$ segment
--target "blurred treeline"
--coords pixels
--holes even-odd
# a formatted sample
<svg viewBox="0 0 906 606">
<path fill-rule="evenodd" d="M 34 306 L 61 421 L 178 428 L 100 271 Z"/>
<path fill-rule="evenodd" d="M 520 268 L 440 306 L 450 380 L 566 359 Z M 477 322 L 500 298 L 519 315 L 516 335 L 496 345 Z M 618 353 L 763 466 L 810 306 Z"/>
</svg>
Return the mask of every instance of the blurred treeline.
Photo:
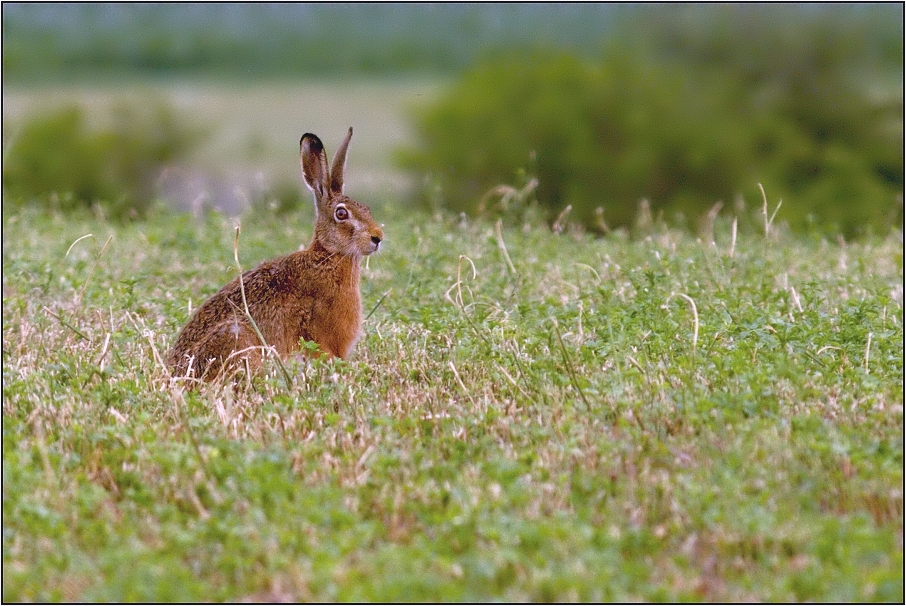
<svg viewBox="0 0 906 606">
<path fill-rule="evenodd" d="M 371 75 L 447 74 L 464 69 L 488 49 L 511 49 L 542 43 L 587 53 L 598 48 L 618 9 L 612 6 L 582 5 L 485 4 L 480 6 L 448 4 L 279 4 L 206 3 L 173 5 L 147 4 L 5 4 L 3 8 L 3 77 L 5 82 L 53 79 L 109 78 L 119 76 L 168 76 L 181 74 L 247 78 L 316 76 L 351 77 Z"/>
<path fill-rule="evenodd" d="M 418 140 L 397 157 L 417 178 L 416 202 L 476 213 L 500 211 L 506 205 L 530 206 L 551 221 L 570 205 L 568 219 L 602 230 L 633 224 L 642 198 L 665 219 L 691 227 L 717 203 L 744 222 L 761 203 L 758 182 L 767 190 L 772 208 L 783 197 L 779 218 L 796 227 L 851 235 L 884 230 L 903 219 L 903 5 L 621 5 L 555 4 L 409 5 L 181 4 L 25 5 L 3 4 L 3 84 L 175 76 L 254 79 L 443 76 L 453 82 L 440 98 L 412 109 Z M 39 183 L 54 192 L 53 170 L 41 171 L 38 138 L 21 138 L 5 152 L 4 189 L 8 190 L 18 156 L 32 160 L 13 181 Z M 133 141 L 134 145 L 166 150 L 169 162 L 190 144 L 168 125 L 173 141 Z M 85 133 L 81 121 L 69 116 L 67 125 L 93 149 L 105 149 L 112 136 Z M 140 204 L 140 187 L 131 182 L 122 187 L 118 209 Z M 116 186 L 79 183 L 83 196 L 106 196 Z M 81 166 L 78 172 L 106 177 L 118 171 Z M 127 166 L 120 173 L 139 174 Z"/>
</svg>

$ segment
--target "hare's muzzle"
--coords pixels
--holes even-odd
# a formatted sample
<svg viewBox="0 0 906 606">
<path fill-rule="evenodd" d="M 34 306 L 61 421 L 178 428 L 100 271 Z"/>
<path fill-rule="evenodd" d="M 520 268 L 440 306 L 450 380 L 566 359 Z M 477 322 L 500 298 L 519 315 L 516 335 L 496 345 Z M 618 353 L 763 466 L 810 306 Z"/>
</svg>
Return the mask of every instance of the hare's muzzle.
<svg viewBox="0 0 906 606">
<path fill-rule="evenodd" d="M 377 251 L 383 239 L 383 232 L 379 228 L 375 228 L 370 231 L 370 240 L 372 248 L 369 252 L 369 254 Z"/>
</svg>

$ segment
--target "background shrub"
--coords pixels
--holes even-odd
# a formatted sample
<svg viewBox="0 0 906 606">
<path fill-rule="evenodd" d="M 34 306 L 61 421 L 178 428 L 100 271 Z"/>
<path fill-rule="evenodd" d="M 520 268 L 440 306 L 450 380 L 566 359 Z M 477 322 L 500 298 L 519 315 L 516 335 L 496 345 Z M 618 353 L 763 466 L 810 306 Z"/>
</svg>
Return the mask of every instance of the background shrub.
<svg viewBox="0 0 906 606">
<path fill-rule="evenodd" d="M 902 214 L 903 149 L 902 92 L 890 75 L 902 74 L 902 58 L 852 24 L 849 13 L 811 14 L 744 10 L 682 20 L 683 13 L 666 10 L 632 27 L 639 36 L 617 39 L 595 59 L 584 59 L 550 50 L 491 57 L 461 76 L 435 104 L 420 109 L 415 119 L 420 145 L 399 155 L 402 166 L 430 176 L 418 197 L 437 200 L 456 211 L 475 211 L 484 192 L 501 183 L 514 182 L 520 169 L 538 175 L 538 199 L 550 219 L 570 203 L 573 219 L 594 227 L 596 207 L 604 206 L 604 219 L 612 226 L 631 224 L 640 198 L 650 199 L 652 209 L 678 222 L 704 214 L 718 199 L 730 203 L 740 195 L 761 207 L 757 183 L 762 182 L 775 203 L 778 196 L 786 200 L 778 216 L 796 228 L 819 227 L 849 235 L 887 227 Z"/>
<path fill-rule="evenodd" d="M 484 192 L 496 184 L 513 182 L 520 168 L 538 177 L 538 198 L 552 219 L 568 204 L 573 206 L 572 218 L 592 225 L 597 207 L 604 206 L 606 220 L 613 225 L 626 225 L 633 219 L 639 198 L 649 197 L 657 203 L 670 199 L 675 209 L 685 207 L 695 210 L 700 198 L 707 208 L 717 199 L 733 194 L 733 185 L 748 177 L 742 157 L 747 135 L 719 113 L 723 110 L 702 88 L 665 69 L 627 57 L 598 66 L 564 54 L 540 53 L 536 56 L 507 57 L 488 62 L 463 76 L 438 103 L 422 113 L 418 125 L 423 148 L 403 154 L 403 165 L 432 173 L 432 186 L 440 185 L 444 204 L 457 211 L 474 212 Z"/>
<path fill-rule="evenodd" d="M 167 105 L 159 102 L 141 110 L 123 103 L 114 108 L 112 124 L 102 127 L 90 127 L 81 108 L 72 106 L 29 117 L 13 132 L 3 165 L 4 200 L 14 204 L 53 204 L 63 211 L 80 206 L 100 205 L 109 216 L 116 218 L 138 217 L 144 214 L 154 200 L 153 179 L 163 165 L 187 157 L 201 141 L 205 131 L 182 122 Z"/>
</svg>

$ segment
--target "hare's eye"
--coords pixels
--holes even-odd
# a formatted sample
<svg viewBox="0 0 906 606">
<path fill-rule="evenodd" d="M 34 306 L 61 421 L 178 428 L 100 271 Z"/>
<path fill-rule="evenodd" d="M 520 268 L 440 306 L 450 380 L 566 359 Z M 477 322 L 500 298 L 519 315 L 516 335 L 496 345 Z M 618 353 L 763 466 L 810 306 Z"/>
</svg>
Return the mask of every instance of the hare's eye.
<svg viewBox="0 0 906 606">
<path fill-rule="evenodd" d="M 349 217 L 349 213 L 347 209 L 342 206 L 338 206 L 335 211 L 335 219 L 338 221 L 346 221 Z"/>
</svg>

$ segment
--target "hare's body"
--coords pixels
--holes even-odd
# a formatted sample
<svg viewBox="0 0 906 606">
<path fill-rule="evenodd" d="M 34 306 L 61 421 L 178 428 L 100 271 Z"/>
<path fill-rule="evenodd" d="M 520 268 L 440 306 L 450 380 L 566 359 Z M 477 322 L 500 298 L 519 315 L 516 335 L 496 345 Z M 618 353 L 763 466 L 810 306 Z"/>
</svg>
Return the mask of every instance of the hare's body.
<svg viewBox="0 0 906 606">
<path fill-rule="evenodd" d="M 175 376 L 209 380 L 244 365 L 245 360 L 253 372 L 260 367 L 265 347 L 246 316 L 241 287 L 244 287 L 249 315 L 253 318 L 267 346 L 284 359 L 299 351 L 301 340 L 315 342 L 322 354 L 344 358 L 350 354 L 361 332 L 361 308 L 359 282 L 361 257 L 376 251 L 384 234 L 372 219 L 368 208 L 342 194 L 342 170 L 351 130 L 335 157 L 333 171 L 328 171 L 319 139 L 306 134 L 301 143 L 303 174 L 308 185 L 314 191 L 318 212 L 312 244 L 305 250 L 267 261 L 242 275 L 242 286 L 238 277 L 201 305 L 179 335 L 167 361 Z"/>
<path fill-rule="evenodd" d="M 243 283 L 250 313 L 265 340 L 284 360 L 299 350 L 300 339 L 316 342 L 325 354 L 347 358 L 360 334 L 361 318 L 358 259 L 330 254 L 325 251 L 301 251 L 266 262 L 243 274 Z M 169 361 L 178 376 L 201 376 L 200 370 L 209 378 L 216 376 L 232 354 L 234 363 L 247 356 L 254 370 L 260 365 L 262 344 L 245 315 L 241 289 L 237 277 L 204 303 L 179 335 Z M 305 280 L 304 276 L 317 271 L 324 280 Z M 189 363 L 191 358 L 194 367 L 190 374 Z"/>
</svg>

